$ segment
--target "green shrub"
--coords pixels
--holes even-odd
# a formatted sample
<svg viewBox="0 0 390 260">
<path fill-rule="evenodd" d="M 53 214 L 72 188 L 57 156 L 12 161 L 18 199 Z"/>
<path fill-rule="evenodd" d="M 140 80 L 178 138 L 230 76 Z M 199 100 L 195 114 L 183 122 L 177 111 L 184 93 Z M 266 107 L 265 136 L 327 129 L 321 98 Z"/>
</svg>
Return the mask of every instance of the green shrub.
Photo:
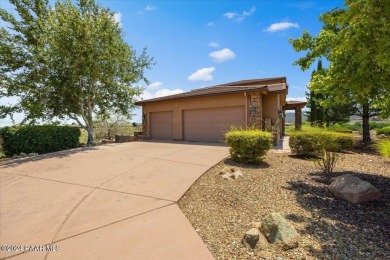
<svg viewBox="0 0 390 260">
<path fill-rule="evenodd" d="M 251 163 L 258 163 L 262 162 L 263 158 L 268 150 L 272 148 L 272 144 L 273 138 L 271 133 L 258 130 L 249 129 L 251 130 L 233 130 L 226 133 L 226 141 L 230 149 L 230 153 L 233 160 L 238 162 Z"/>
<path fill-rule="evenodd" d="M 353 130 L 349 127 L 344 124 L 335 124 L 330 126 L 326 129 L 336 132 L 345 133 L 352 133 Z"/>
<path fill-rule="evenodd" d="M 318 156 L 321 150 L 321 143 L 320 141 L 318 132 L 314 131 L 311 131 L 303 130 L 301 131 L 293 131 L 289 133 L 290 136 L 289 141 L 289 145 L 291 149 L 293 154 L 303 157 L 314 157 Z"/>
<path fill-rule="evenodd" d="M 78 147 L 80 134 L 80 129 L 76 127 L 45 125 L 40 125 L 38 126 L 3 127 L 5 128 L 0 129 L 0 133 L 4 138 L 3 149 L 6 155 L 9 156 L 23 152 L 27 154 L 30 153 L 36 153 L 41 154 L 63 150 L 74 148 Z"/>
<path fill-rule="evenodd" d="M 338 152 L 345 151 L 349 151 L 353 150 L 355 143 L 354 138 L 352 134 L 342 133 L 337 132 L 335 133 L 327 133 L 333 135 L 334 135 L 334 140 L 336 143 L 337 144 L 333 151 Z"/>
<path fill-rule="evenodd" d="M 385 135 L 389 135 L 390 137 L 390 126 L 386 126 L 388 127 L 384 127 L 376 130 L 377 135 L 383 134 Z"/>
<path fill-rule="evenodd" d="M 390 158 L 390 140 L 386 139 L 383 139 L 385 140 L 381 140 L 377 145 L 377 148 L 380 154 L 386 157 Z"/>
<path fill-rule="evenodd" d="M 371 121 L 370 124 L 370 130 L 374 129 L 378 129 L 390 127 L 390 122 L 379 122 Z"/>
<path fill-rule="evenodd" d="M 289 144 L 291 148 L 293 154 L 303 157 L 317 157 L 322 155 L 324 150 L 334 152 L 349 151 L 353 149 L 354 145 L 354 139 L 352 134 L 342 133 L 327 130 L 322 128 L 312 127 L 307 127 L 300 131 L 294 131 L 290 132 L 290 137 Z"/>
</svg>

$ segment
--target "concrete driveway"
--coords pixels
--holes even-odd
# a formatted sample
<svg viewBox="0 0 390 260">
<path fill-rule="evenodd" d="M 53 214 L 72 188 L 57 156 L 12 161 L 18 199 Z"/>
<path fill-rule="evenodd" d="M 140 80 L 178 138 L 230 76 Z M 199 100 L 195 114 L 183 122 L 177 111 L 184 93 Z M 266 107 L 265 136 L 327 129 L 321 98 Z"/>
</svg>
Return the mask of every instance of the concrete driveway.
<svg viewBox="0 0 390 260">
<path fill-rule="evenodd" d="M 209 251 L 178 207 L 176 203 L 194 182 L 206 171 L 229 154 L 226 146 L 206 144 L 178 142 L 134 142 L 130 143 L 101 146 L 89 149 L 77 149 L 24 159 L 9 161 L 0 165 L 0 258 L 23 259 L 209 259 L 213 258 Z"/>
</svg>

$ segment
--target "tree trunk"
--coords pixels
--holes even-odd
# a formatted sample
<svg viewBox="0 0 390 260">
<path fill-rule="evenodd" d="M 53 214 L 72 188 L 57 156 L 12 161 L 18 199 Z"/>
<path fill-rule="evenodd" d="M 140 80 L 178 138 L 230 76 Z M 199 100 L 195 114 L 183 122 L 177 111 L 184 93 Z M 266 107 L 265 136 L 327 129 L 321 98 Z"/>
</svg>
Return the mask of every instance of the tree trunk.
<svg viewBox="0 0 390 260">
<path fill-rule="evenodd" d="M 94 136 L 94 131 L 92 126 L 88 126 L 86 129 L 88 133 L 88 139 L 87 144 L 88 146 L 93 145 L 95 145 Z"/>
<path fill-rule="evenodd" d="M 363 107 L 363 113 L 362 117 L 363 125 L 363 143 L 366 144 L 371 142 L 370 134 L 369 121 L 370 116 L 369 113 L 369 106 L 368 104 L 364 104 Z"/>
</svg>

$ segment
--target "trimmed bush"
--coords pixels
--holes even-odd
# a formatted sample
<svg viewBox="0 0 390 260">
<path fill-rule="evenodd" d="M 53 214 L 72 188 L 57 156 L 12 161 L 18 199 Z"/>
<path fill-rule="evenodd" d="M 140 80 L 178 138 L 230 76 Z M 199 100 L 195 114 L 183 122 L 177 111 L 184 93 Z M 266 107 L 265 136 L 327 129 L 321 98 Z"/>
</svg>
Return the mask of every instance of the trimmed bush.
<svg viewBox="0 0 390 260">
<path fill-rule="evenodd" d="M 301 131 L 293 131 L 289 133 L 290 138 L 289 139 L 289 145 L 291 149 L 293 154 L 303 157 L 315 157 L 319 155 L 321 151 L 321 144 L 318 133 L 316 132 L 303 130 Z"/>
<path fill-rule="evenodd" d="M 377 148 L 380 154 L 386 157 L 390 158 L 390 140 L 383 139 L 385 140 L 381 140 L 377 145 Z"/>
<path fill-rule="evenodd" d="M 377 136 L 378 135 L 382 134 L 390 136 L 390 126 L 386 126 L 388 127 L 379 128 L 381 129 L 376 129 Z"/>
<path fill-rule="evenodd" d="M 273 138 L 271 133 L 258 130 L 233 130 L 226 133 L 226 141 L 230 149 L 230 153 L 233 160 L 238 162 L 249 163 L 258 163 L 262 162 L 264 157 L 268 150 L 272 148 L 272 144 Z"/>
<path fill-rule="evenodd" d="M 41 125 L 37 126 L 23 126 L 5 127 L 0 130 L 0 135 L 4 137 L 3 149 L 6 155 L 9 156 L 23 152 L 27 154 L 30 153 L 36 153 L 41 154 L 74 148 L 78 147 L 80 134 L 80 129 L 76 127 L 45 125 Z"/>
<path fill-rule="evenodd" d="M 291 148 L 293 154 L 303 157 L 317 157 L 322 155 L 324 150 L 334 152 L 349 151 L 353 149 L 354 145 L 354 139 L 352 134 L 343 133 L 331 131 L 325 129 L 312 127 L 308 127 L 300 131 L 293 131 L 289 133 L 290 137 L 289 144 Z"/>
</svg>

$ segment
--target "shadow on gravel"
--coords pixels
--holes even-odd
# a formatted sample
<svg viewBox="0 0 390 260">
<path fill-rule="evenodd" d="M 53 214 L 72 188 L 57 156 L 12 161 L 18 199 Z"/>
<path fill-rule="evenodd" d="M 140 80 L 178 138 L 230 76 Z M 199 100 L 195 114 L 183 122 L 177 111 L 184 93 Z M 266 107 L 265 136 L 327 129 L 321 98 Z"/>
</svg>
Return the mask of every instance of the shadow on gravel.
<svg viewBox="0 0 390 260">
<path fill-rule="evenodd" d="M 228 158 L 224 160 L 224 164 L 227 165 L 234 167 L 238 167 L 246 169 L 264 169 L 270 167 L 270 166 L 267 162 L 263 162 L 259 164 L 249 164 L 236 162 L 231 159 L 232 158 Z"/>
<path fill-rule="evenodd" d="M 67 150 L 50 153 L 33 156 L 29 157 L 25 157 L 16 159 L 11 158 L 7 160 L 1 161 L 0 162 L 0 167 L 3 168 L 14 167 L 21 164 L 28 162 L 32 162 L 39 161 L 46 159 L 55 158 L 63 158 L 73 154 L 86 152 L 94 150 L 98 150 L 97 149 L 96 147 L 85 147 L 81 148 L 78 148 Z"/>
<path fill-rule="evenodd" d="M 288 182 L 289 186 L 285 188 L 295 192 L 297 202 L 305 209 L 311 212 L 311 218 L 294 214 L 287 215 L 288 219 L 293 222 L 300 223 L 304 222 L 305 228 L 299 231 L 302 234 L 307 234 L 315 238 L 321 245 L 321 249 L 309 246 L 305 246 L 307 250 L 311 251 L 315 256 L 322 259 L 326 258 L 331 259 L 390 259 L 390 178 L 379 175 L 365 174 L 357 172 L 337 172 L 330 175 L 317 172 L 309 174 L 312 178 L 306 181 Z M 350 173 L 374 185 L 383 195 L 380 199 L 365 204 L 355 205 L 341 199 L 335 197 L 328 191 L 327 186 L 331 183 L 330 178 L 342 175 Z"/>
</svg>

